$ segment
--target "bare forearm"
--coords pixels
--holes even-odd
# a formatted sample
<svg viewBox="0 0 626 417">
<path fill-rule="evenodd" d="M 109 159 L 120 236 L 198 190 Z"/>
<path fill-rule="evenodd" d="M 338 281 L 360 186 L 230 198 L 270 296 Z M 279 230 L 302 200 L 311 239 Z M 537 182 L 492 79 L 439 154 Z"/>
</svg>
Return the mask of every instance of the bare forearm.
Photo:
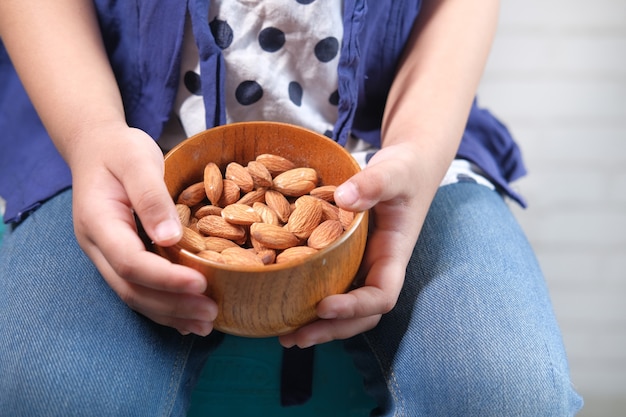
<svg viewBox="0 0 626 417">
<path fill-rule="evenodd" d="M 467 118 L 491 45 L 497 21 L 498 0 L 467 1 L 459 0 L 425 0 L 422 12 L 415 27 L 403 61 L 389 96 L 383 126 L 384 146 L 404 141 L 412 141 L 420 153 L 427 156 L 437 169 L 431 181 L 438 182 L 456 152 Z"/>
<path fill-rule="evenodd" d="M 25 87 L 46 127 L 63 156 L 71 163 L 76 138 L 93 127 L 106 123 L 119 123 L 124 121 L 123 109 L 118 88 L 105 53 L 92 1 L 84 0 L 58 0 L 46 2 L 26 0 L 3 0 L 0 4 L 0 36 L 7 49 Z"/>
</svg>

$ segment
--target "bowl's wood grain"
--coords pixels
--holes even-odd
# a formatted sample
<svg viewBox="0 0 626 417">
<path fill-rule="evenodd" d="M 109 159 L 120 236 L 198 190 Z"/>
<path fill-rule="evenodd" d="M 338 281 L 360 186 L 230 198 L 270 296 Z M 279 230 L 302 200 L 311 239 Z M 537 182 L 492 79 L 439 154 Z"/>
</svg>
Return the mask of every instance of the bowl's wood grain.
<svg viewBox="0 0 626 417">
<path fill-rule="evenodd" d="M 156 247 L 157 252 L 174 262 L 189 266 L 200 271 L 206 276 L 208 284 L 207 294 L 218 303 L 219 313 L 214 325 L 215 329 L 234 335 L 254 337 L 274 336 L 290 332 L 316 319 L 315 309 L 318 302 L 326 296 L 346 292 L 351 285 L 360 265 L 367 237 L 367 212 L 356 214 L 354 224 L 339 240 L 317 254 L 295 263 L 257 267 L 237 267 L 221 265 L 209 262 L 175 246 L 167 248 Z M 323 184 L 339 185 L 361 169 L 348 152 L 331 140 L 308 130 L 285 124 L 268 122 L 245 122 L 218 127 L 193 136 L 170 151 L 165 158 L 165 181 L 171 196 L 176 196 L 188 185 L 202 180 L 203 167 L 211 160 L 224 169 L 229 162 L 235 161 L 245 166 L 259 154 L 270 153 L 288 158 L 299 166 L 307 166 L 317 170 Z"/>
</svg>

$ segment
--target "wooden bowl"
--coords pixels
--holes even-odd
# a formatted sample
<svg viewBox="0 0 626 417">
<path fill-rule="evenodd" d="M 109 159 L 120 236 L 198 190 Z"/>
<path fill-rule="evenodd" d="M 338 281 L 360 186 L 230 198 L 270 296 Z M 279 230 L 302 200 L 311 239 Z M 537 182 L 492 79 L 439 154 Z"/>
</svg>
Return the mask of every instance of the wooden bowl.
<svg viewBox="0 0 626 417">
<path fill-rule="evenodd" d="M 368 223 L 367 212 L 357 213 L 351 227 L 336 241 L 328 247 L 304 259 L 286 264 L 276 264 L 259 267 L 221 265 L 201 258 L 177 246 L 167 247 L 155 247 L 157 253 L 176 263 L 186 265 L 204 273 L 208 283 L 207 295 L 216 301 L 220 310 L 213 327 L 218 330 L 233 335 L 252 337 L 267 337 L 288 333 L 316 319 L 315 309 L 319 301 L 327 296 L 346 292 L 352 284 L 360 265 L 366 244 Z M 244 122 L 217 127 L 193 136 L 172 149 L 165 157 L 165 183 L 173 198 L 189 185 L 202 180 L 204 166 L 211 160 L 223 169 L 230 162 L 235 161 L 245 166 L 259 154 L 270 153 L 282 156 L 292 161 L 298 166 L 306 166 L 316 169 L 323 185 L 339 185 L 359 171 L 360 167 L 347 151 L 327 137 L 293 125 L 271 122 Z"/>
</svg>

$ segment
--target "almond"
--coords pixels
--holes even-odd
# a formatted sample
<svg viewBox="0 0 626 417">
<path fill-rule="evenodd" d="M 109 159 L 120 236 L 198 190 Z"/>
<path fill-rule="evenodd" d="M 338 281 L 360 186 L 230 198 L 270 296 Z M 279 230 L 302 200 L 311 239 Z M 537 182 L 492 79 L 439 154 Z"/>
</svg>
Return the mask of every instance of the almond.
<svg viewBox="0 0 626 417">
<path fill-rule="evenodd" d="M 238 203 L 227 205 L 222 211 L 221 216 L 228 222 L 232 224 L 245 225 L 249 225 L 253 223 L 262 221 L 261 216 L 251 206 L 244 204 Z"/>
<path fill-rule="evenodd" d="M 257 253 L 265 250 L 270 249 L 264 245 L 252 236 L 250 236 L 249 239 L 249 243 L 250 245 Z"/>
<path fill-rule="evenodd" d="M 263 164 L 257 161 L 250 161 L 247 165 L 247 169 L 251 176 L 256 187 L 270 187 L 273 185 L 273 181 L 271 173 L 268 170 Z"/>
<path fill-rule="evenodd" d="M 212 251 L 220 253 L 225 249 L 231 247 L 237 246 L 237 244 L 231 240 L 215 236 L 209 236 L 204 238 L 205 248 Z"/>
<path fill-rule="evenodd" d="M 237 184 L 240 188 L 243 193 L 247 193 L 253 190 L 254 186 L 254 182 L 248 170 L 237 162 L 232 162 L 227 165 L 224 177 L 231 180 Z"/>
<path fill-rule="evenodd" d="M 188 227 L 192 230 L 198 233 L 200 233 L 200 232 L 197 226 L 198 219 L 194 217 L 191 219 Z"/>
<path fill-rule="evenodd" d="M 292 212 L 296 208 L 300 207 L 304 205 L 316 205 L 321 204 L 322 200 L 321 200 L 308 194 L 306 195 L 301 196 L 294 200 L 292 208 Z"/>
<path fill-rule="evenodd" d="M 206 205 L 199 207 L 194 213 L 194 218 L 199 219 L 208 215 L 221 215 L 222 208 L 218 206 L 212 205 Z"/>
<path fill-rule="evenodd" d="M 240 199 L 241 195 L 241 191 L 239 186 L 233 181 L 228 179 L 223 179 L 223 190 L 222 197 L 220 200 L 218 206 L 223 207 L 236 202 Z"/>
<path fill-rule="evenodd" d="M 323 213 L 322 218 L 322 220 L 339 220 L 339 208 L 329 202 L 324 200 L 320 200 L 320 205 L 321 203 Z"/>
<path fill-rule="evenodd" d="M 334 202 L 334 193 L 338 186 L 332 185 L 325 185 L 317 187 L 310 191 L 310 195 L 332 203 Z"/>
<path fill-rule="evenodd" d="M 291 211 L 290 203 L 283 194 L 275 190 L 268 189 L 265 194 L 265 201 L 268 206 L 275 211 L 280 221 L 284 223 L 288 221 Z"/>
<path fill-rule="evenodd" d="M 313 248 L 306 246 L 296 246 L 286 249 L 276 256 L 276 264 L 281 264 L 298 260 L 300 260 L 313 254 L 317 252 L 317 250 Z"/>
<path fill-rule="evenodd" d="M 191 229 L 187 227 L 183 227 L 183 234 L 181 240 L 177 243 L 180 247 L 194 253 L 204 250 L 205 248 L 204 238 L 198 233 Z"/>
<path fill-rule="evenodd" d="M 184 189 L 180 194 L 176 202 L 177 203 L 186 205 L 190 207 L 194 206 L 202 202 L 206 198 L 206 194 L 203 182 L 199 182 L 191 185 Z"/>
<path fill-rule="evenodd" d="M 275 211 L 271 208 L 265 204 L 261 202 L 255 202 L 252 207 L 260 217 L 262 222 L 276 225 L 280 225 L 280 221 Z"/>
<path fill-rule="evenodd" d="M 346 230 L 351 226 L 352 222 L 354 219 L 355 213 L 344 209 L 339 208 L 338 212 L 339 214 L 339 220 L 343 226 L 344 230 Z"/>
<path fill-rule="evenodd" d="M 242 196 L 242 197 L 236 202 L 240 204 L 244 204 L 252 206 L 256 202 L 261 202 L 265 201 L 266 188 L 259 188 L 249 192 Z"/>
<path fill-rule="evenodd" d="M 326 220 L 316 227 L 308 238 L 307 245 L 310 247 L 317 249 L 321 249 L 325 248 L 335 241 L 338 237 L 342 235 L 344 231 L 343 227 L 340 221 L 336 220 Z"/>
<path fill-rule="evenodd" d="M 299 239 L 291 232 L 280 226 L 264 223 L 255 223 L 250 226 L 250 237 L 256 239 L 259 243 L 268 248 L 275 249 L 285 249 L 296 245 L 299 243 Z"/>
<path fill-rule="evenodd" d="M 264 264 L 261 258 L 257 256 L 254 252 L 248 249 L 245 249 L 237 246 L 237 247 L 228 248 L 221 252 L 221 255 L 224 260 L 226 264 L 230 265 L 251 266 L 263 266 Z"/>
<path fill-rule="evenodd" d="M 191 214 L 191 210 L 188 205 L 180 204 L 176 204 L 175 206 L 178 213 L 178 216 L 180 221 L 182 225 L 186 227 L 189 226 L 190 222 Z"/>
<path fill-rule="evenodd" d="M 204 179 L 203 181 L 206 194 L 210 202 L 214 205 L 218 205 L 220 199 L 223 191 L 223 181 L 222 174 L 219 167 L 214 162 L 209 162 L 204 169 Z"/>
<path fill-rule="evenodd" d="M 256 255 L 260 258 L 265 265 L 267 265 L 275 263 L 276 257 L 276 250 L 270 249 L 262 249 L 264 250 L 257 251 Z"/>
<path fill-rule="evenodd" d="M 220 253 L 210 250 L 204 250 L 197 253 L 197 256 L 215 263 L 225 264 L 226 263 L 223 257 Z"/>
<path fill-rule="evenodd" d="M 303 168 L 295 168 L 284 172 L 275 177 L 273 183 L 273 188 L 285 195 L 288 196 L 298 197 L 308 193 L 316 187 L 318 182 L 317 172 L 311 168 L 301 167 Z"/>
<path fill-rule="evenodd" d="M 209 236 L 214 236 L 232 240 L 236 242 L 240 241 L 246 237 L 245 231 L 241 226 L 228 223 L 224 218 L 214 215 L 209 215 L 198 220 L 198 229 L 203 233 Z"/>
<path fill-rule="evenodd" d="M 297 166 L 293 162 L 283 157 L 277 155 L 271 154 L 261 154 L 256 157 L 256 161 L 257 161 L 264 165 L 269 172 L 274 176 L 294 168 Z"/>
<path fill-rule="evenodd" d="M 322 210 L 322 206 L 319 199 L 308 196 L 304 196 L 296 201 L 294 210 L 290 216 L 287 225 L 288 230 L 301 239 L 305 239 L 309 237 L 312 232 L 321 222 L 323 212 Z"/>
</svg>

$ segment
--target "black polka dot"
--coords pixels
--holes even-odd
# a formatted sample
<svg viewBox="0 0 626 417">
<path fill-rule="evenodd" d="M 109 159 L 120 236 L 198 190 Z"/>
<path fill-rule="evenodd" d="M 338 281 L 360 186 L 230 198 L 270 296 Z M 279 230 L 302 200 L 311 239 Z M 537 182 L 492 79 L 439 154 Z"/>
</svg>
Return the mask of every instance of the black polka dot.
<svg viewBox="0 0 626 417">
<path fill-rule="evenodd" d="M 312 3 L 316 0 L 295 0 L 298 1 L 296 2 L 300 4 L 307 5 Z"/>
<path fill-rule="evenodd" d="M 329 97 L 329 103 L 334 106 L 337 106 L 339 102 L 339 94 L 338 90 L 335 90 Z"/>
<path fill-rule="evenodd" d="M 288 91 L 290 100 L 297 106 L 301 106 L 303 93 L 303 89 L 301 85 L 297 82 L 294 81 L 289 83 Z"/>
<path fill-rule="evenodd" d="M 201 95 L 201 80 L 200 75 L 192 71 L 187 71 L 184 76 L 184 84 L 188 91 L 195 95 Z"/>
<path fill-rule="evenodd" d="M 285 36 L 284 32 L 274 27 L 267 27 L 260 32 L 258 37 L 259 43 L 262 49 L 267 52 L 275 52 L 279 50 L 285 43 Z"/>
<path fill-rule="evenodd" d="M 334 37 L 328 37 L 323 39 L 317 43 L 314 49 L 314 53 L 318 60 L 325 63 L 331 61 L 337 54 L 339 50 L 339 41 Z"/>
<path fill-rule="evenodd" d="M 219 21 L 216 17 L 209 25 L 214 38 L 219 48 L 224 49 L 229 47 L 233 40 L 233 30 L 226 21 L 220 20 Z"/>
<path fill-rule="evenodd" d="M 262 98 L 263 94 L 263 88 L 255 81 L 249 80 L 241 83 L 237 88 L 235 94 L 236 100 L 242 105 L 250 105 L 258 101 Z"/>
</svg>

